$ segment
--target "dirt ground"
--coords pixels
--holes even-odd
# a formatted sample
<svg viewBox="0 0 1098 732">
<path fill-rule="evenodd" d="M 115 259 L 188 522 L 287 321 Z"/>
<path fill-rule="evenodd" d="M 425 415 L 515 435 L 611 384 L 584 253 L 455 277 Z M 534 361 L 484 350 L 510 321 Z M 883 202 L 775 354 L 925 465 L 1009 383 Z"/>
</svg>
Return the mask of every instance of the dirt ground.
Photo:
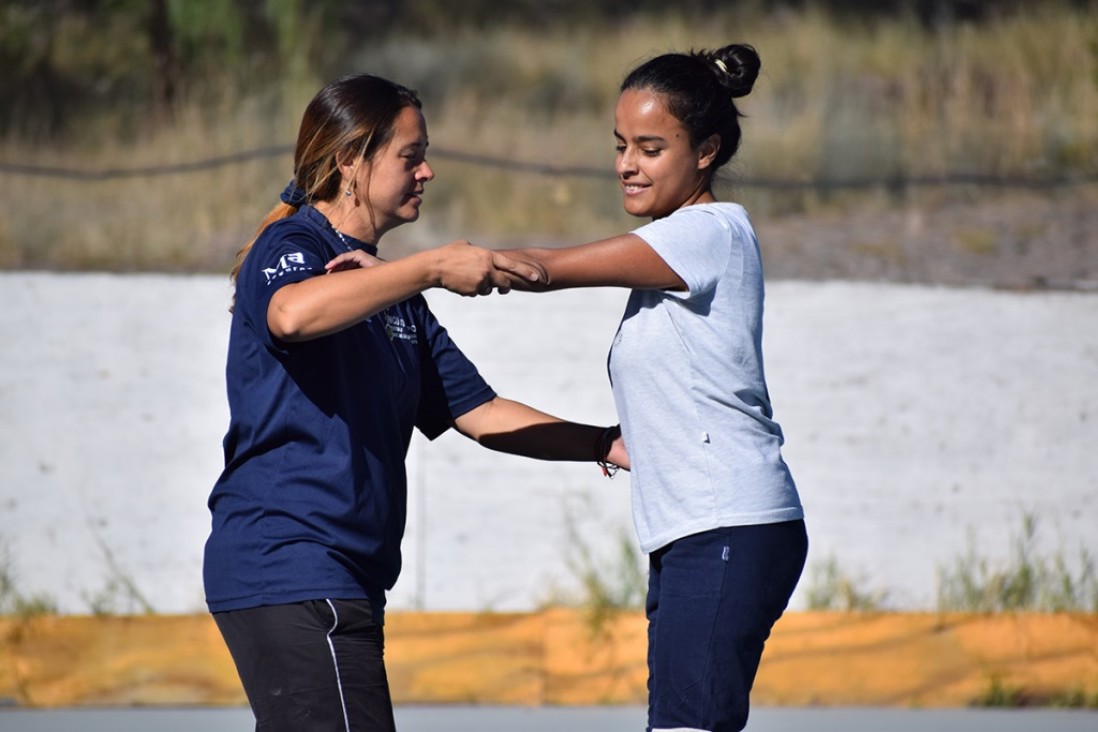
<svg viewBox="0 0 1098 732">
<path fill-rule="evenodd" d="M 1098 184 L 1081 184 L 1046 190 L 995 190 L 957 187 L 909 193 L 902 200 L 883 192 L 876 196 L 837 194 L 833 200 L 808 202 L 801 214 L 754 216 L 764 255 L 768 279 L 837 279 L 998 288 L 1016 290 L 1045 289 L 1098 290 Z"/>
<path fill-rule="evenodd" d="M 780 619 L 768 644 L 753 695 L 754 704 L 805 707 L 845 706 L 943 708 L 986 704 L 1084 706 L 1093 705 L 1098 663 L 1093 651 L 1098 632 L 1094 617 L 1086 614 L 1020 614 L 1016 615 L 792 613 Z M 399 704 L 611 705 L 643 704 L 646 696 L 645 619 L 640 611 L 611 615 L 595 625 L 583 611 L 554 609 L 530 614 L 450 613 L 396 613 L 387 618 L 386 657 L 394 699 Z M 0 664 L 0 698 L 10 706 L 51 707 L 243 704 L 244 699 L 232 662 L 209 615 L 170 616 L 0 618 L 0 648 L 11 663 Z"/>
</svg>

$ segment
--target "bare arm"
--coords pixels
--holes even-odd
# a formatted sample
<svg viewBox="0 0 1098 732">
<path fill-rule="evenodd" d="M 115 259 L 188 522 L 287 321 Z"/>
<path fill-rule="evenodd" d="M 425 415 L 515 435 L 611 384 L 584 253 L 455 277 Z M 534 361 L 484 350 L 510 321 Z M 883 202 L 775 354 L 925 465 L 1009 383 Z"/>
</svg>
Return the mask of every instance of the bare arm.
<svg viewBox="0 0 1098 732">
<path fill-rule="evenodd" d="M 515 289 L 542 291 L 577 287 L 614 286 L 644 289 L 686 290 L 685 283 L 644 240 L 633 234 L 625 234 L 594 242 L 561 248 L 530 248 L 503 250 L 502 254 L 540 269 L 543 276 L 535 281 L 514 281 Z"/>
<path fill-rule="evenodd" d="M 271 299 L 267 313 L 267 323 L 272 335 L 285 342 L 305 341 L 343 330 L 394 304 L 433 287 L 442 287 L 462 295 L 488 294 L 493 289 L 507 292 L 516 280 L 539 276 L 534 268 L 517 262 L 499 253 L 472 246 L 468 242 L 458 241 L 438 248 L 422 252 L 391 262 L 380 262 L 373 266 L 336 271 L 282 287 Z"/>
<path fill-rule="evenodd" d="M 455 419 L 455 426 L 461 433 L 489 449 L 543 460 L 592 462 L 596 460 L 596 448 L 606 428 L 565 421 L 521 403 L 496 397 Z M 611 446 L 607 458 L 615 464 L 628 468 L 628 460 L 620 436 Z"/>
</svg>

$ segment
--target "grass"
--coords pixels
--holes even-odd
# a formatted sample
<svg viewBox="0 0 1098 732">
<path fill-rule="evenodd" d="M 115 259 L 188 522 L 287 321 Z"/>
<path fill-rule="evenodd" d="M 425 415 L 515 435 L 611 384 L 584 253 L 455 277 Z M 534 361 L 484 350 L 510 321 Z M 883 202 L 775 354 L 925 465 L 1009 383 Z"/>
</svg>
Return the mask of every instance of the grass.
<svg viewBox="0 0 1098 732">
<path fill-rule="evenodd" d="M 1085 547 L 1080 547 L 1077 561 L 1072 562 L 1062 548 L 1047 554 L 1038 551 L 1039 519 L 1034 513 L 1023 513 L 1020 532 L 1012 536 L 1010 556 L 1006 560 L 979 555 L 971 542 L 966 553 L 956 558 L 951 567 L 938 567 L 937 608 L 939 612 L 1071 612 L 1098 613 L 1098 576 L 1093 558 Z M 575 517 L 569 516 L 566 521 L 569 533 L 567 565 L 579 589 L 578 593 L 555 595 L 549 602 L 586 608 L 593 633 L 597 633 L 618 610 L 642 607 L 647 589 L 644 563 L 629 532 L 619 529 L 611 556 L 599 556 L 577 529 Z M 812 611 L 870 612 L 888 611 L 888 589 L 865 587 L 865 580 L 850 573 L 834 555 L 808 565 L 805 577 L 805 609 Z M 1000 695 L 1008 689 L 988 689 Z"/>
<path fill-rule="evenodd" d="M 57 605 L 55 599 L 45 593 L 26 594 L 20 589 L 14 559 L 6 541 L 0 541 L 0 616 L 12 616 L 24 620 L 44 615 L 57 614 Z"/>
<path fill-rule="evenodd" d="M 647 590 L 647 564 L 638 547 L 632 531 L 620 526 L 614 534 L 609 553 L 597 551 L 591 542 L 580 532 L 577 516 L 568 511 L 565 516 L 568 552 L 564 558 L 575 588 L 570 590 L 554 590 L 544 604 L 579 608 L 583 611 L 586 628 L 593 639 L 603 637 L 609 630 L 609 623 L 622 611 L 643 608 Z"/>
<path fill-rule="evenodd" d="M 1048 701 L 1048 706 L 1067 709 L 1098 709 L 1098 691 L 1089 692 L 1082 684 L 1077 684 L 1069 689 L 1051 696 Z"/>
<path fill-rule="evenodd" d="M 958 246 L 967 253 L 983 256 L 994 254 L 997 248 L 997 237 L 994 231 L 987 229 L 967 227 L 954 232 Z"/>
<path fill-rule="evenodd" d="M 120 565 L 113 551 L 102 537 L 97 532 L 95 538 L 108 570 L 108 576 L 105 584 L 99 591 L 83 593 L 83 597 L 93 615 L 100 616 L 140 613 L 146 615 L 155 615 L 155 609 L 138 587 L 131 575 Z"/>
<path fill-rule="evenodd" d="M 1035 611 L 1040 612 L 1098 612 L 1098 575 L 1093 558 L 1085 547 L 1080 547 L 1077 563 L 1069 561 L 1062 548 L 1045 555 L 1038 551 L 1038 517 L 1028 512 L 1022 516 L 1021 531 L 1012 537 L 1010 558 L 996 562 L 977 554 L 970 537 L 968 552 L 955 560 L 952 568 L 938 568 L 938 607 L 940 611 L 991 612 Z"/>
<path fill-rule="evenodd" d="M 384 244 L 390 257 L 464 236 L 493 245 L 535 239 L 551 243 L 593 239 L 631 227 L 612 179 L 612 111 L 619 80 L 636 62 L 661 52 L 747 40 L 759 49 L 765 68 L 753 94 L 743 100 L 745 142 L 724 186 L 725 195 L 739 197 L 760 217 L 834 204 L 826 193 L 769 191 L 738 186 L 736 180 L 759 178 L 798 180 L 891 179 L 965 171 L 1015 177 L 1092 173 L 1098 165 L 1098 19 L 1091 13 L 1051 3 L 979 25 L 952 25 L 933 32 L 903 18 L 858 24 L 811 9 L 770 14 L 733 8 L 715 12 L 702 23 L 686 16 L 636 17 L 624 22 L 537 31 L 504 26 L 460 29 L 428 39 L 409 35 L 365 44 L 346 61 L 349 69 L 380 72 L 422 91 L 433 147 L 521 160 L 606 169 L 607 177 L 551 177 L 497 170 L 438 158 L 420 224 L 395 230 Z M 292 173 L 289 155 L 197 173 L 97 182 L 37 178 L 0 172 L 0 185 L 16 194 L 0 198 L 0 267 L 137 271 L 224 271 Z M 303 105 L 323 81 L 298 67 L 278 87 L 241 96 L 228 78 L 220 91 L 179 105 L 174 125 L 127 127 L 102 114 L 88 120 L 85 140 L 60 146 L 11 139 L 0 141 L 0 160 L 81 169 L 127 168 L 190 161 L 293 141 Z"/>
<path fill-rule="evenodd" d="M 866 612 L 883 610 L 887 593 L 881 590 L 870 591 L 862 588 L 864 580 L 853 578 L 840 565 L 835 556 L 831 555 L 823 561 L 811 564 L 808 569 L 808 583 L 806 593 L 806 609 L 810 611 L 848 611 Z"/>
<path fill-rule="evenodd" d="M 1083 684 L 1076 684 L 1066 689 L 1034 690 L 1010 683 L 999 673 L 988 673 L 985 686 L 981 693 L 971 701 L 970 706 L 986 708 L 1006 708 L 1043 707 L 1061 709 L 1090 710 L 1098 709 L 1098 692 L 1089 692 Z"/>
<path fill-rule="evenodd" d="M 148 600 L 140 591 L 132 577 L 121 567 L 109 546 L 97 534 L 96 539 L 102 553 L 107 569 L 107 578 L 103 587 L 94 591 L 83 591 L 82 597 L 93 615 L 100 616 L 141 613 L 147 615 L 155 614 L 155 610 Z M 21 589 L 14 557 L 8 544 L 0 538 L 0 616 L 14 617 L 25 622 L 40 616 L 57 615 L 59 611 L 57 600 L 47 593 L 26 593 Z"/>
<path fill-rule="evenodd" d="M 1009 684 L 1005 681 L 1000 674 L 994 673 L 988 675 L 986 685 L 981 694 L 973 700 L 969 706 L 989 708 L 1014 708 L 1025 706 L 1027 696 L 1024 690 L 1020 687 Z"/>
<path fill-rule="evenodd" d="M 1067 612 L 1098 613 L 1098 574 L 1094 559 L 1086 547 L 1081 546 L 1074 562 L 1062 547 L 1047 553 L 1039 551 L 1039 519 L 1034 513 L 1023 513 L 1020 531 L 1012 536 L 1009 557 L 996 559 L 977 553 L 971 535 L 967 551 L 947 567 L 938 566 L 937 609 L 941 612 Z M 865 579 L 854 576 L 832 555 L 821 561 L 810 564 L 803 582 L 807 582 L 805 593 L 806 609 L 812 611 L 878 611 L 887 609 L 887 590 L 865 588 Z M 989 698 L 998 698 L 1010 690 L 1001 685 L 1001 679 L 991 679 L 988 691 Z"/>
</svg>

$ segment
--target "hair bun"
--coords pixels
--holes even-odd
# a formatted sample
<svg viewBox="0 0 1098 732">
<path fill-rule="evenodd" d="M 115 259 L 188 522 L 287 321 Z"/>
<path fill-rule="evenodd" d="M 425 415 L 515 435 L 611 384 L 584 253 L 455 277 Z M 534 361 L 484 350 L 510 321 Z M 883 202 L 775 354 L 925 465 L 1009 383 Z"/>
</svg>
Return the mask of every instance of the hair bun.
<svg viewBox="0 0 1098 732">
<path fill-rule="evenodd" d="M 750 93 L 757 78 L 761 67 L 761 61 L 754 48 L 745 44 L 731 44 L 711 53 L 709 57 L 716 68 L 717 76 L 723 86 L 728 89 L 733 98 L 743 97 Z"/>
</svg>

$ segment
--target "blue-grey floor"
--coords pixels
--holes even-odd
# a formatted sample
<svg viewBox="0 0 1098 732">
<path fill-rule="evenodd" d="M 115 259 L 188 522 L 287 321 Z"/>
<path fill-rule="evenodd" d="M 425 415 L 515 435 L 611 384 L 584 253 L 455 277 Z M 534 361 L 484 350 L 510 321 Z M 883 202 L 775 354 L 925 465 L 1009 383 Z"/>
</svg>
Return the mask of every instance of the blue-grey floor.
<svg viewBox="0 0 1098 732">
<path fill-rule="evenodd" d="M 748 732 L 1098 732 L 1098 711 L 1038 710 L 922 710 L 822 708 L 757 708 L 752 714 Z M 638 732 L 644 729 L 645 710 L 635 707 L 540 707 L 427 706 L 398 708 L 396 715 L 399 732 Z M 0 709 L 0 732 L 247 732 L 253 728 L 251 715 L 248 709 L 129 709 L 87 709 L 41 710 Z"/>
</svg>

